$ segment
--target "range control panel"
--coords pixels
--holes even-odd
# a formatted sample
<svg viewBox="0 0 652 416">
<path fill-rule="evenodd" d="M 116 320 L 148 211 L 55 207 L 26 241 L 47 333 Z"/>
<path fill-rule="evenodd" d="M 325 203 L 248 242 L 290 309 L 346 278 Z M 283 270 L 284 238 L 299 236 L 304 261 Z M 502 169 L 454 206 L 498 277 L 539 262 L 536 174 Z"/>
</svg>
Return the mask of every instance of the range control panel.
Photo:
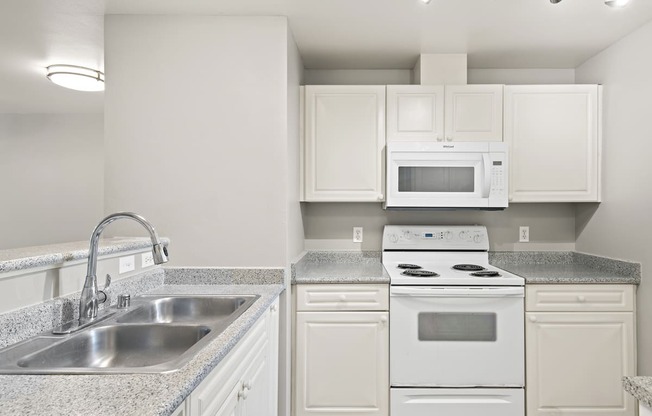
<svg viewBox="0 0 652 416">
<path fill-rule="evenodd" d="M 485 226 L 404 226 L 388 225 L 384 227 L 383 240 L 383 251 L 388 250 L 459 250 L 488 251 L 489 245 L 487 230 Z"/>
</svg>

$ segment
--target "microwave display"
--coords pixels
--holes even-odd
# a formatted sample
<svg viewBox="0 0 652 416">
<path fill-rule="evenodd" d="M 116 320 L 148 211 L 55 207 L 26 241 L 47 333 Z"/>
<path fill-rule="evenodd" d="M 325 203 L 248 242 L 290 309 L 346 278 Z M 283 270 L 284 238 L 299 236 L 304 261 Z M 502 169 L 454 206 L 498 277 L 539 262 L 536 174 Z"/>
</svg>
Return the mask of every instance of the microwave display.
<svg viewBox="0 0 652 416">
<path fill-rule="evenodd" d="M 471 193 L 475 192 L 475 188 L 474 167 L 438 167 L 404 166 L 398 168 L 398 192 L 405 192 L 451 193 Z"/>
</svg>

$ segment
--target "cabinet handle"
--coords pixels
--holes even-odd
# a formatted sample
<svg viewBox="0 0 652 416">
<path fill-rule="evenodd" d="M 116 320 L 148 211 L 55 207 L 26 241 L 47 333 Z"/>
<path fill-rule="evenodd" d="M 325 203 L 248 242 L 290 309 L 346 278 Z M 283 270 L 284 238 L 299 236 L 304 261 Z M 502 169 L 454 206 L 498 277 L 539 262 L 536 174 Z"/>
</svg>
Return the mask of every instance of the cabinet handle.
<svg viewBox="0 0 652 416">
<path fill-rule="evenodd" d="M 534 316 L 530 316 L 529 319 L 532 322 L 537 322 L 537 318 Z"/>
<path fill-rule="evenodd" d="M 580 302 L 585 302 L 586 300 L 585 296 L 579 295 L 578 297 L 577 295 L 577 300 Z"/>
</svg>

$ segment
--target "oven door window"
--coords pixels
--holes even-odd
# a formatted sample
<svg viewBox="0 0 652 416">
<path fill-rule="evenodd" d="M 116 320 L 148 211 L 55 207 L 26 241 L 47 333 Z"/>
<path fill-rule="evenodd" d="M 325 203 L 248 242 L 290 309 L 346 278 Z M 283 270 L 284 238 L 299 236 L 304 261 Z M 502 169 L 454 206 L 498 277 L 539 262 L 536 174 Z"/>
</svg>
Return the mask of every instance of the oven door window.
<svg viewBox="0 0 652 416">
<path fill-rule="evenodd" d="M 497 340 L 496 333 L 496 313 L 454 313 L 432 312 L 424 312 L 418 314 L 418 337 L 419 341 L 441 341 L 474 342 L 494 342 Z"/>
</svg>

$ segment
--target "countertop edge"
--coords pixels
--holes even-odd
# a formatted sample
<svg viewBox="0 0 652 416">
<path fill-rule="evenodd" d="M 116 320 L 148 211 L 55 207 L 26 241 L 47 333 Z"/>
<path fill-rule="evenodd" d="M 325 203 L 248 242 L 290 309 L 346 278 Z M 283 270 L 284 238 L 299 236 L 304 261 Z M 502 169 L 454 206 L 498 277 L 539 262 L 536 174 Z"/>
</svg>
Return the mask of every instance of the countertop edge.
<svg viewBox="0 0 652 416">
<path fill-rule="evenodd" d="M 638 400 L 647 407 L 652 408 L 652 377 L 638 376 L 625 376 L 622 380 L 623 388 L 624 390 Z"/>
</svg>

